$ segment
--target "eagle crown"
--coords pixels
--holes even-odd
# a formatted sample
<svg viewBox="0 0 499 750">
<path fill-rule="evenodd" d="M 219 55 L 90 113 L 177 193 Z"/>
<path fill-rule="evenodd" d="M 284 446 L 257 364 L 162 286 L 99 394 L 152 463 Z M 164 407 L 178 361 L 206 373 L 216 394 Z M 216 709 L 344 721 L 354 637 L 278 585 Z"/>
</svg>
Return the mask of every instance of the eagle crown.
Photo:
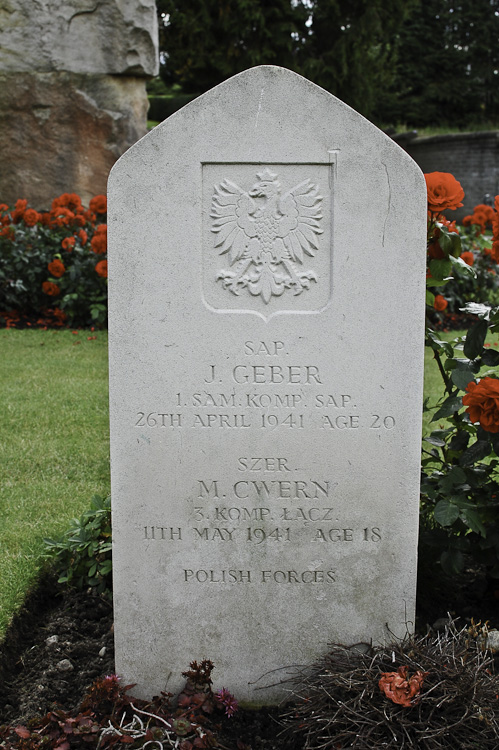
<svg viewBox="0 0 499 750">
<path fill-rule="evenodd" d="M 267 168 L 257 173 L 258 181 L 253 186 L 249 192 L 249 195 L 253 198 L 264 198 L 268 199 L 274 196 L 279 196 L 281 186 L 277 179 L 277 174 L 273 173 Z"/>
</svg>

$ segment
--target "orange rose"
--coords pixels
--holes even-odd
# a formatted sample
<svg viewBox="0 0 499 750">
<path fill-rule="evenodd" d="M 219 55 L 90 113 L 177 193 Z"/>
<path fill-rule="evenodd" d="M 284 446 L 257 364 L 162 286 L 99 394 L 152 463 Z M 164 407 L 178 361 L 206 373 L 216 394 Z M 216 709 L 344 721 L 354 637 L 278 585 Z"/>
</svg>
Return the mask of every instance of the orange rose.
<svg viewBox="0 0 499 750">
<path fill-rule="evenodd" d="M 48 269 L 52 276 L 56 278 L 60 278 L 65 272 L 65 267 L 61 260 L 55 259 L 48 264 Z"/>
<path fill-rule="evenodd" d="M 52 203 L 52 210 L 53 210 L 59 207 L 65 207 L 74 212 L 77 209 L 81 206 L 81 198 L 76 194 L 71 194 L 65 193 L 54 199 Z"/>
<path fill-rule="evenodd" d="M 499 214 L 495 214 L 493 219 L 492 221 L 492 225 L 493 239 L 495 240 L 499 240 Z"/>
<path fill-rule="evenodd" d="M 41 216 L 36 210 L 32 209 L 27 209 L 24 214 L 23 219 L 26 225 L 30 227 L 34 227 L 39 220 L 40 220 Z"/>
<path fill-rule="evenodd" d="M 466 388 L 467 393 L 463 397 L 462 402 L 467 408 L 466 410 L 472 423 L 479 422 L 482 428 L 486 431 L 492 433 L 499 433 L 499 380 L 486 376 L 477 383 L 471 381 Z"/>
<path fill-rule="evenodd" d="M 56 207 L 51 209 L 50 215 L 51 219 L 51 226 L 68 226 L 75 217 L 74 213 L 66 207 Z"/>
<path fill-rule="evenodd" d="M 443 259 L 448 256 L 444 253 L 439 244 L 438 241 L 433 241 L 428 247 L 428 255 L 430 259 Z"/>
<path fill-rule="evenodd" d="M 94 252 L 98 254 L 102 254 L 106 253 L 107 249 L 107 224 L 102 224 L 97 226 L 95 233 L 91 241 L 91 247 Z"/>
<path fill-rule="evenodd" d="M 104 278 L 107 278 L 108 274 L 107 269 L 107 261 L 105 260 L 101 260 L 96 264 L 95 269 L 98 275 Z"/>
<path fill-rule="evenodd" d="M 449 232 L 459 234 L 459 230 L 456 224 L 456 220 L 448 220 L 445 216 L 441 216 L 438 220 Z M 436 237 L 440 236 L 441 232 L 439 228 L 438 231 L 435 235 Z"/>
<path fill-rule="evenodd" d="M 98 195 L 91 199 L 89 204 L 89 208 L 92 212 L 100 214 L 105 214 L 107 211 L 107 199 L 105 195 Z"/>
<path fill-rule="evenodd" d="M 472 266 L 474 262 L 474 256 L 472 252 L 470 251 L 464 251 L 460 256 L 460 257 L 467 265 Z"/>
<path fill-rule="evenodd" d="M 42 283 L 42 289 L 44 293 L 50 296 L 56 296 L 60 293 L 60 288 L 55 283 L 46 281 Z"/>
<path fill-rule="evenodd" d="M 80 239 L 81 245 L 84 246 L 88 240 L 88 236 L 87 232 L 83 229 L 79 229 L 76 234 Z"/>
<path fill-rule="evenodd" d="M 435 298 L 434 302 L 434 306 L 435 310 L 440 311 L 442 311 L 446 309 L 448 305 L 448 301 L 441 295 L 436 295 Z"/>
<path fill-rule="evenodd" d="M 61 244 L 63 249 L 64 249 L 69 252 L 73 250 L 76 241 L 75 237 L 67 237 L 63 239 Z"/>
<path fill-rule="evenodd" d="M 428 207 L 431 213 L 438 213 L 444 210 L 450 209 L 455 210 L 463 205 L 464 191 L 460 183 L 456 180 L 452 174 L 440 172 L 434 172 L 424 175 L 426 181 L 428 197 Z"/>
<path fill-rule="evenodd" d="M 499 196 L 498 194 L 495 198 L 494 205 L 495 210 L 498 212 L 499 212 Z"/>
<path fill-rule="evenodd" d="M 27 208 L 27 199 L 20 199 L 16 202 L 14 211 L 12 213 L 12 221 L 17 224 L 22 219 Z"/>
</svg>

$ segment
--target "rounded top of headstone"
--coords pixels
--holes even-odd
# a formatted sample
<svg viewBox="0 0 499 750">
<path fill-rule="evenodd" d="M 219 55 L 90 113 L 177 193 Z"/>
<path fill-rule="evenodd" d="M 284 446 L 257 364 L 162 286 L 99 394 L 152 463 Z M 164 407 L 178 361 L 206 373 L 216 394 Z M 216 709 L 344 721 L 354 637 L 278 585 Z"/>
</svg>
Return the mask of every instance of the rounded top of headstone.
<svg viewBox="0 0 499 750">
<path fill-rule="evenodd" d="M 115 165 L 112 174 L 120 171 L 124 162 L 147 149 L 160 149 L 165 154 L 179 155 L 178 149 L 187 148 L 193 157 L 196 150 L 200 161 L 225 159 L 231 161 L 250 160 L 261 162 L 277 158 L 292 161 L 335 159 L 340 150 L 342 160 L 348 153 L 357 160 L 364 159 L 366 166 L 374 158 L 384 160 L 387 154 L 397 155 L 391 157 L 420 173 L 419 167 L 403 149 L 362 115 L 329 92 L 295 72 L 279 66 L 261 65 L 245 70 L 221 83 L 190 102 L 157 126 L 131 148 Z"/>
</svg>

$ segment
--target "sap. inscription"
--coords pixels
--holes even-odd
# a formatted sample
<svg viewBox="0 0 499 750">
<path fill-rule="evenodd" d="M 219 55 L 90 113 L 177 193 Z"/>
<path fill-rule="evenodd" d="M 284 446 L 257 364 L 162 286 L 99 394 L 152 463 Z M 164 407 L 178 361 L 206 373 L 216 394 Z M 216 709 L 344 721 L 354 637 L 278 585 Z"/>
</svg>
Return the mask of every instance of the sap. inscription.
<svg viewBox="0 0 499 750">
<path fill-rule="evenodd" d="M 267 305 L 273 296 L 280 297 L 288 289 L 292 289 L 295 296 L 310 288 L 310 284 L 317 281 L 317 274 L 312 270 L 301 270 L 297 264 L 302 266 L 306 256 L 313 258 L 319 247 L 319 235 L 323 234 L 321 204 L 323 199 L 314 183 L 308 178 L 282 194 L 278 175 L 266 168 L 257 173 L 257 181 L 248 192 L 229 179 L 225 179 L 218 185 L 214 186 L 211 211 L 212 224 L 211 231 L 215 235 L 214 245 L 221 255 L 226 255 L 233 270 L 219 269 L 216 278 L 228 292 L 238 296 L 243 288 L 255 297 L 260 297 Z"/>
</svg>

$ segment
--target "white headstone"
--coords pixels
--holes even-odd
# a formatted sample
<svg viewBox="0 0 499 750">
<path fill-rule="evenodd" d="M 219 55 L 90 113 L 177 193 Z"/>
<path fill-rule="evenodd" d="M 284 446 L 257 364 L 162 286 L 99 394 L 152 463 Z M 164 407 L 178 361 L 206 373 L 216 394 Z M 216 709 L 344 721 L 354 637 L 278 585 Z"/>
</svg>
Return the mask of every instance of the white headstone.
<svg viewBox="0 0 499 750">
<path fill-rule="evenodd" d="M 132 147 L 113 168 L 109 185 L 110 377 L 116 669 L 140 696 L 179 689 L 190 660 L 208 658 L 215 663 L 214 682 L 250 704 L 273 703 L 284 695 L 279 683 L 289 665 L 309 663 L 333 642 L 381 641 L 413 627 L 415 597 L 423 353 L 426 193 L 422 172 L 400 147 L 356 112 L 316 85 L 285 69 L 265 66 L 242 72 L 186 106 Z"/>
</svg>

